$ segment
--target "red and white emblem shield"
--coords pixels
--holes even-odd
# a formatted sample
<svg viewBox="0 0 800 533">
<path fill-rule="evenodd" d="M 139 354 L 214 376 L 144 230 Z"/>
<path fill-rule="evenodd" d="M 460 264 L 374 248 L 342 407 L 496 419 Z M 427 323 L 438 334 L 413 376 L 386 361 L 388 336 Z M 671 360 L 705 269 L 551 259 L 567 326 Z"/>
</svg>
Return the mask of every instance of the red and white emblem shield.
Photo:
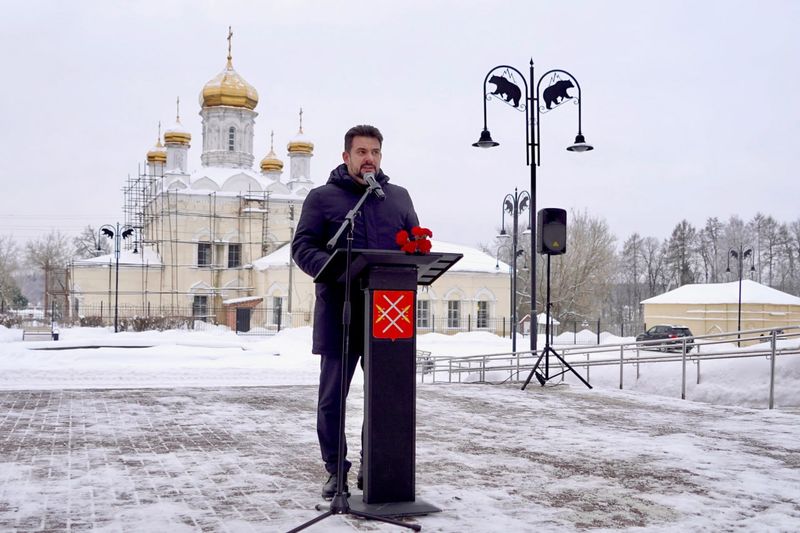
<svg viewBox="0 0 800 533">
<path fill-rule="evenodd" d="M 376 290 L 373 294 L 373 338 L 394 340 L 398 339 L 411 338 L 414 333 L 413 313 L 414 291 L 398 291 Z"/>
</svg>

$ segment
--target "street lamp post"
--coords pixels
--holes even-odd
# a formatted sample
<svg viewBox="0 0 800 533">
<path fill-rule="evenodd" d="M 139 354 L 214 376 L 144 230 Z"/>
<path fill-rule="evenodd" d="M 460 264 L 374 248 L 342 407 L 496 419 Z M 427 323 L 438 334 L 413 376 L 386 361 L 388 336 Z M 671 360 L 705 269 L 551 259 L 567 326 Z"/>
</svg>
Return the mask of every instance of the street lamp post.
<svg viewBox="0 0 800 533">
<path fill-rule="evenodd" d="M 526 156 L 527 164 L 530 168 L 530 194 L 529 225 L 531 229 L 531 256 L 536 252 L 536 168 L 540 163 L 540 139 L 539 122 L 540 112 L 546 113 L 571 99 L 578 107 L 578 131 L 574 143 L 567 147 L 567 151 L 580 152 L 590 151 L 594 147 L 586 143 L 582 130 L 581 115 L 582 96 L 580 86 L 576 78 L 564 70 L 556 69 L 547 71 L 534 86 L 534 64 L 531 58 L 529 68 L 529 77 L 527 81 L 520 71 L 509 65 L 499 65 L 489 70 L 484 80 L 482 89 L 484 124 L 479 140 L 472 146 L 486 148 L 496 147 L 500 144 L 493 140 L 487 126 L 487 109 L 486 102 L 493 97 L 497 98 L 525 114 Z M 537 353 L 537 335 L 534 326 L 538 327 L 536 307 L 536 286 L 537 271 L 534 258 L 532 259 L 531 272 L 531 312 L 532 328 L 530 342 L 531 352 Z M 549 81 L 542 94 L 544 105 L 541 110 L 539 105 L 541 84 L 545 79 Z M 574 87 L 577 91 L 577 97 L 571 96 L 568 91 Z M 487 90 L 488 82 L 496 86 L 494 91 Z"/>
<path fill-rule="evenodd" d="M 730 258 L 733 257 L 738 263 L 738 303 L 737 326 L 737 346 L 741 347 L 741 329 L 742 301 L 742 292 L 743 264 L 744 260 L 751 256 L 752 262 L 750 272 L 754 272 L 755 270 L 754 266 L 753 249 L 752 247 L 745 249 L 744 245 L 740 245 L 738 249 L 730 249 L 728 255 L 728 262 L 726 270 L 726 273 L 730 273 Z"/>
<path fill-rule="evenodd" d="M 120 247 L 120 239 L 125 239 L 133 235 L 134 231 L 133 227 L 127 224 L 121 225 L 117 222 L 114 226 L 107 224 L 100 227 L 100 233 L 109 238 L 114 240 L 115 266 L 115 298 L 114 321 L 114 331 L 118 333 L 118 311 L 119 289 L 119 269 Z M 136 253 L 136 248 L 133 252 Z"/>
<path fill-rule="evenodd" d="M 519 191 L 515 188 L 513 195 L 508 193 L 503 200 L 503 207 L 501 223 L 501 231 L 499 237 L 504 239 L 510 237 L 505 228 L 505 216 L 507 212 L 512 217 L 511 238 L 512 266 L 511 293 L 511 324 L 512 352 L 516 352 L 517 312 L 517 281 L 518 277 L 517 264 L 518 255 L 523 251 L 518 249 L 518 229 L 519 215 L 528 208 L 530 200 L 530 194 L 526 191 Z"/>
<path fill-rule="evenodd" d="M 514 290 L 513 280 L 514 276 L 514 270 L 513 267 L 509 269 L 509 316 L 511 321 L 515 315 L 513 300 Z M 511 256 L 512 251 L 510 245 L 501 245 L 497 247 L 496 254 L 496 264 L 495 268 L 498 272 L 500 268 L 499 261 L 499 253 L 501 249 L 506 249 Z M 513 327 L 510 325 L 511 336 L 513 339 Z M 505 333 L 505 328 L 503 330 Z"/>
</svg>

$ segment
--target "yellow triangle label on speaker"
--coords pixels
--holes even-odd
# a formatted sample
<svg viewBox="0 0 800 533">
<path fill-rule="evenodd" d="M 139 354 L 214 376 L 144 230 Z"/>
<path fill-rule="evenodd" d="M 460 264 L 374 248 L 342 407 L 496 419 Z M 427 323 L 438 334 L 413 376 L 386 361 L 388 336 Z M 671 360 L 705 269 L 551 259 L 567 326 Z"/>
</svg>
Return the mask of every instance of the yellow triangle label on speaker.
<svg viewBox="0 0 800 533">
<path fill-rule="evenodd" d="M 552 248 L 560 248 L 560 243 L 557 241 L 553 241 L 551 245 Z"/>
</svg>

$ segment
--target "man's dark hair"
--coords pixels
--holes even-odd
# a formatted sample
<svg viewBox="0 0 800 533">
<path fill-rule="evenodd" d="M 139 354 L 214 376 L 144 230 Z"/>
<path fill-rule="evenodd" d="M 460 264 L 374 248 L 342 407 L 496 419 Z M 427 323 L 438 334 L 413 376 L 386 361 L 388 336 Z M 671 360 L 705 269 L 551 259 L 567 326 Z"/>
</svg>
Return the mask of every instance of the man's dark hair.
<svg viewBox="0 0 800 533">
<path fill-rule="evenodd" d="M 345 141 L 344 148 L 345 152 L 349 152 L 352 146 L 353 137 L 359 136 L 368 137 L 377 139 L 382 147 L 383 137 L 380 131 L 376 127 L 369 125 L 358 125 L 351 128 L 345 135 Z"/>
</svg>

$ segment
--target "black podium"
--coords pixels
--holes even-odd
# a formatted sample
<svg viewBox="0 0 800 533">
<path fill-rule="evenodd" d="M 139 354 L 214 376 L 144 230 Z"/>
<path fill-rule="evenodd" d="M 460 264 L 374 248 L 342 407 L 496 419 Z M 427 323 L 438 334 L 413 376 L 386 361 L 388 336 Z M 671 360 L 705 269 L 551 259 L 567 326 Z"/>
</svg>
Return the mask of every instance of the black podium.
<svg viewBox="0 0 800 533">
<path fill-rule="evenodd" d="M 463 254 L 447 253 L 431 253 L 427 255 L 410 255 L 400 251 L 354 249 L 352 253 L 351 278 L 365 292 L 364 415 L 363 472 L 364 478 L 363 501 L 351 501 L 350 508 L 381 516 L 411 516 L 440 511 L 437 507 L 416 499 L 415 489 L 416 365 L 416 290 L 418 285 L 430 285 L 461 258 Z M 337 249 L 314 280 L 318 283 L 341 283 L 345 282 L 346 251 Z"/>
</svg>

